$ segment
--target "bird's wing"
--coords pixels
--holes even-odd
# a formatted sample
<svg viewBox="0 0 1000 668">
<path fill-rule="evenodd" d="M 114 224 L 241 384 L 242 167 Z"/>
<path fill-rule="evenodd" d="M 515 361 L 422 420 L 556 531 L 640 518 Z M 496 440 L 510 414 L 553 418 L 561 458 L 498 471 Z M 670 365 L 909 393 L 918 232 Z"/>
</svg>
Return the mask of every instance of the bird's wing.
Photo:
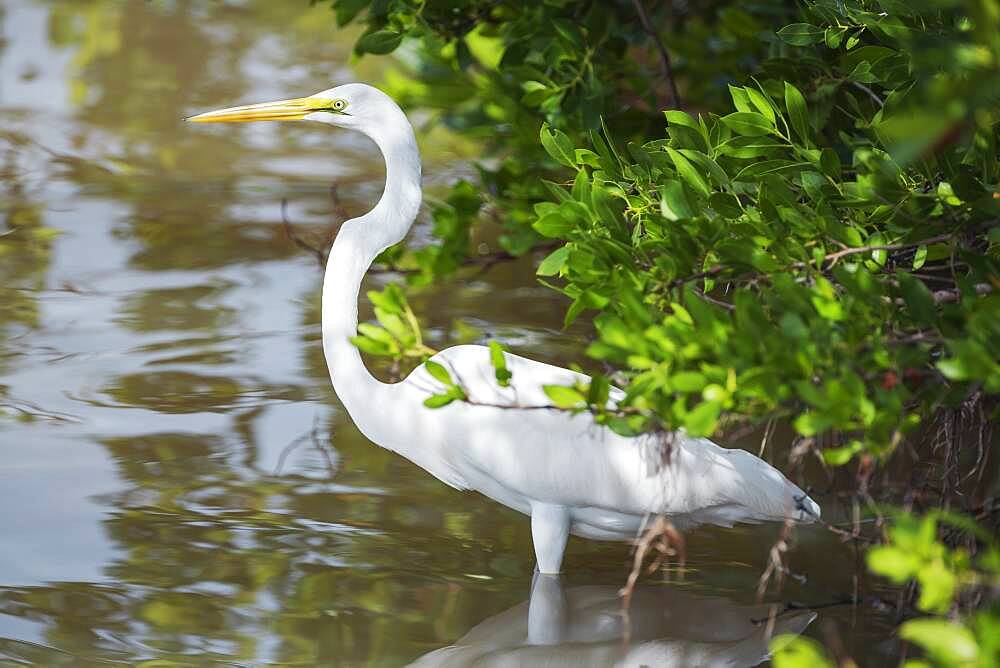
<svg viewBox="0 0 1000 668">
<path fill-rule="evenodd" d="M 557 385 L 590 384 L 591 378 L 585 374 L 504 352 L 507 370 L 512 374 L 508 384 L 504 386 L 497 380 L 496 370 L 491 361 L 491 350 L 485 346 L 471 345 L 461 345 L 449 348 L 430 358 L 445 367 L 455 382 L 463 388 L 470 403 L 504 406 L 512 408 L 550 406 L 554 405 L 544 390 L 545 385 Z M 412 383 L 426 382 L 430 378 L 422 368 L 418 368 L 405 382 Z M 617 388 L 611 388 L 610 399 L 614 403 L 624 398 L 624 392 Z M 427 387 L 436 387 L 432 381 Z"/>
<path fill-rule="evenodd" d="M 578 533 L 599 539 L 633 534 L 635 523 L 647 513 L 665 512 L 681 525 L 708 523 L 727 525 L 740 521 L 781 520 L 795 508 L 795 496 L 806 496 L 773 467 L 744 450 L 723 448 L 707 439 L 690 437 L 684 434 L 624 437 L 595 422 L 591 414 L 555 410 L 543 387 L 590 382 L 583 374 L 506 353 L 506 364 L 512 375 L 508 388 L 499 386 L 487 347 L 466 345 L 446 349 L 431 359 L 447 369 L 452 381 L 464 389 L 468 401 L 458 401 L 438 410 L 423 409 L 406 437 L 426 443 L 416 463 L 458 488 L 473 488 L 525 513 L 529 501 L 574 507 Z M 402 384 L 400 399 L 416 404 L 447 389 L 422 364 Z M 614 388 L 608 403 L 620 402 L 624 393 Z"/>
</svg>

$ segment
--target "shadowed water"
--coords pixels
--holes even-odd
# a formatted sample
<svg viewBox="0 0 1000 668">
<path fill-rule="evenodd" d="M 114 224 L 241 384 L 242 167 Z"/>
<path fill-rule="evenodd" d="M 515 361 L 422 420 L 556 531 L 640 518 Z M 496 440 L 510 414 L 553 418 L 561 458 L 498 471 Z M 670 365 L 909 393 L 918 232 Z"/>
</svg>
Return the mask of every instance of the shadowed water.
<svg viewBox="0 0 1000 668">
<path fill-rule="evenodd" d="M 475 495 L 453 491 L 397 456 L 374 447 L 357 432 L 331 391 L 319 342 L 319 270 L 315 259 L 290 242 L 281 223 L 281 200 L 301 235 L 326 239 L 340 207 L 357 216 L 376 200 L 383 183 L 379 154 L 365 138 L 304 123 L 192 127 L 180 121 L 186 114 L 232 104 L 303 95 L 349 80 L 382 81 L 390 64 L 374 58 L 351 64 L 352 32 L 337 32 L 330 9 L 302 2 L 8 1 L 0 5 L 0 512 L 0 663 L 70 664 L 160 661 L 400 666 L 444 651 L 455 659 L 574 662 L 622 660 L 652 646 L 654 663 L 682 662 L 716 642 L 756 642 L 730 665 L 766 660 L 766 630 L 749 622 L 757 580 L 780 528 L 769 526 L 691 532 L 686 581 L 638 595 L 624 634 L 614 595 L 627 574 L 627 547 L 570 540 L 564 583 L 546 599 L 533 590 L 529 527 L 523 517 Z M 412 303 L 434 347 L 495 335 L 521 354 L 561 364 L 578 359 L 586 329 L 560 330 L 565 302 L 535 282 L 530 259 L 470 274 L 413 295 Z M 825 531 L 810 527 L 795 534 L 790 565 L 808 576 L 764 597 L 777 611 L 790 600 L 820 606 L 852 591 L 856 554 Z M 853 655 L 884 660 L 891 621 L 845 605 L 823 609 L 810 625 L 800 613 L 790 631 L 840 635 Z M 420 132 L 429 198 L 470 169 L 475 148 L 441 130 Z M 555 620 L 530 637 L 530 610 L 547 603 Z M 605 629 L 589 648 L 576 621 Z M 429 238 L 424 220 L 410 236 L 419 245 Z"/>
</svg>

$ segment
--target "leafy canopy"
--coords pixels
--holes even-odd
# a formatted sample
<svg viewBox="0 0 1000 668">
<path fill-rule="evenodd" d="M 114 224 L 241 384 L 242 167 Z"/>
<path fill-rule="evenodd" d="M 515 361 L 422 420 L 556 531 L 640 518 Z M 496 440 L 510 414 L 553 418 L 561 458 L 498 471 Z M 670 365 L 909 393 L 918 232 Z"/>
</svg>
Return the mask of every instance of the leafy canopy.
<svg viewBox="0 0 1000 668">
<path fill-rule="evenodd" d="M 628 392 L 623 411 L 598 417 L 623 433 L 682 426 L 694 434 L 709 434 L 742 421 L 787 417 L 802 437 L 837 435 L 823 455 L 830 464 L 844 464 L 862 452 L 885 456 L 937 410 L 975 395 L 1000 393 L 1000 302 L 997 114 L 1000 62 L 996 1 L 922 2 L 817 0 L 792 16 L 785 2 L 707 9 L 680 16 L 652 15 L 652 24 L 676 26 L 667 36 L 687 101 L 704 112 L 675 110 L 661 67 L 656 44 L 629 3 L 565 2 L 338 2 L 333 2 L 339 21 L 364 20 L 367 30 L 357 43 L 358 52 L 387 53 L 414 36 L 423 48 L 402 55 L 420 77 L 389 76 L 390 92 L 439 109 L 442 120 L 476 137 L 490 133 L 497 162 L 481 168 L 484 196 L 461 182 L 451 205 L 434 216 L 442 245 L 415 253 L 423 281 L 455 270 L 468 247 L 468 231 L 487 202 L 507 219 L 499 243 L 515 255 L 548 241 L 559 246 L 540 262 L 539 275 L 569 298 L 567 324 L 586 312 L 597 330 L 587 354 L 612 368 L 612 379 Z M 731 79 L 749 65 L 753 75 L 738 83 Z M 532 177 L 540 168 L 552 175 L 550 182 Z"/>
</svg>

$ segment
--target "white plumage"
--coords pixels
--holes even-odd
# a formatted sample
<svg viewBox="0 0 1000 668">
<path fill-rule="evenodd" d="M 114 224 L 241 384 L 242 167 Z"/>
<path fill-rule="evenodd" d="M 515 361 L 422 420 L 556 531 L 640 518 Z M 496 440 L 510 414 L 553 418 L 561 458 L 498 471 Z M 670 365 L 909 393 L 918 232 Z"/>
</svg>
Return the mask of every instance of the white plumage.
<svg viewBox="0 0 1000 668">
<path fill-rule="evenodd" d="M 774 612 L 774 605 L 742 605 L 719 598 L 703 597 L 677 587 L 639 587 L 634 591 L 625 618 L 617 586 L 582 586 L 565 588 L 558 576 L 534 575 L 530 599 L 480 623 L 452 645 L 428 653 L 411 664 L 411 668 L 511 667 L 534 666 L 581 668 L 591 667 L 724 667 L 741 668 L 758 665 L 770 657 L 769 643 L 774 636 L 784 634 L 800 635 L 817 615 L 809 610 L 797 610 L 774 617 L 772 629 L 766 622 Z"/>
<path fill-rule="evenodd" d="M 386 161 L 386 184 L 382 198 L 368 214 L 343 224 L 329 256 L 323 287 L 322 324 L 324 350 L 335 391 L 360 430 L 376 444 L 401 454 L 454 488 L 476 490 L 503 504 L 531 516 L 533 540 L 540 572 L 559 573 L 568 533 L 599 540 L 630 540 L 650 513 L 663 513 L 680 528 L 706 523 L 729 526 L 736 522 L 754 522 L 792 518 L 807 522 L 820 515 L 819 507 L 776 469 L 745 451 L 722 448 L 706 439 L 676 434 L 668 457 L 656 437 L 625 438 L 595 423 L 589 414 L 574 415 L 553 408 L 542 386 L 588 381 L 585 375 L 506 353 L 508 369 L 513 373 L 510 388 L 498 386 L 487 347 L 466 345 L 450 348 L 432 357 L 466 390 L 469 400 L 430 410 L 422 402 L 445 388 L 421 365 L 401 383 L 383 384 L 370 374 L 350 339 L 357 331 L 357 301 L 363 276 L 378 253 L 405 238 L 421 203 L 421 170 L 419 153 L 410 122 L 390 97 L 365 84 L 347 84 L 306 98 L 226 109 L 193 117 L 196 122 L 308 119 L 357 130 L 374 140 Z M 621 399 L 621 390 L 612 390 L 611 402 Z"/>
</svg>

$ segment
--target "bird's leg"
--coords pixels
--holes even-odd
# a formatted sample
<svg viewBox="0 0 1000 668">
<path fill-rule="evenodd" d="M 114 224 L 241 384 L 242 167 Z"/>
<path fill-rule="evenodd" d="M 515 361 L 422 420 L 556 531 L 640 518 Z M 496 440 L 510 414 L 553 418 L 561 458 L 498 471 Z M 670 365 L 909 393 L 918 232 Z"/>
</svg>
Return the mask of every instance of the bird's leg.
<svg viewBox="0 0 1000 668">
<path fill-rule="evenodd" d="M 560 575 L 547 575 L 536 571 L 533 576 L 528 613 L 528 633 L 527 642 L 531 645 L 555 645 L 563 641 L 568 623 L 567 614 L 567 602 Z"/>
<path fill-rule="evenodd" d="M 540 503 L 531 503 L 531 521 L 532 535 L 538 571 L 543 574 L 553 575 L 559 573 L 570 526 L 570 518 L 568 509 L 564 506 Z"/>
</svg>

